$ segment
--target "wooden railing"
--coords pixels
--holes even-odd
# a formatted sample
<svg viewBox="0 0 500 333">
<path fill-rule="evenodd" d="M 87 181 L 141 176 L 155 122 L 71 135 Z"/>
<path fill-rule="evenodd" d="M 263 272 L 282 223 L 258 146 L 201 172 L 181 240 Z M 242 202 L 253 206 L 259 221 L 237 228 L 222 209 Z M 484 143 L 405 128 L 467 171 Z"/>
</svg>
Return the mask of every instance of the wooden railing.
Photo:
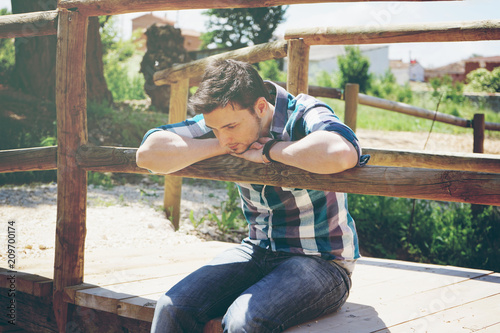
<svg viewBox="0 0 500 333">
<path fill-rule="evenodd" d="M 213 1 L 127 0 L 60 0 L 57 11 L 0 16 L 0 38 L 36 36 L 58 34 L 56 81 L 56 95 L 58 146 L 0 151 L 0 172 L 58 169 L 58 192 L 53 304 L 60 332 L 65 332 L 68 315 L 68 305 L 64 296 L 64 288 L 83 283 L 84 247 L 86 223 L 86 170 L 144 173 L 135 163 L 135 148 L 95 147 L 88 146 L 86 116 L 86 92 L 85 51 L 88 17 L 154 10 L 209 8 L 232 8 L 270 6 L 288 4 L 333 2 L 329 1 L 292 0 L 243 1 L 238 0 Z M 452 154 L 444 156 L 423 153 L 364 149 L 372 155 L 370 166 L 352 169 L 336 175 L 318 175 L 280 164 L 265 165 L 253 163 L 229 156 L 215 158 L 195 164 L 170 176 L 179 183 L 180 177 L 193 177 L 359 193 L 500 205 L 499 156 L 478 156 L 470 154 Z M 222 55 L 253 62 L 289 56 L 287 88 L 292 94 L 308 91 L 307 72 L 309 45 L 301 36 L 297 38 L 289 33 L 286 42 L 277 42 L 249 48 L 239 54 Z M 192 64 L 179 66 L 155 74 L 157 84 L 172 84 L 171 122 L 185 117 L 189 79 L 199 76 L 208 60 L 202 60 L 195 69 Z M 440 40 L 478 40 L 498 39 L 498 21 L 478 23 L 473 26 L 483 33 L 472 33 L 473 28 L 464 32 L 458 28 L 464 24 L 448 25 L 453 32 L 439 31 Z M 388 27 L 384 43 L 416 41 L 415 36 L 421 35 L 418 40 L 433 41 L 425 38 L 434 34 L 418 26 L 404 32 L 405 38 L 400 37 L 398 32 L 389 34 L 392 28 Z M 376 37 L 381 32 L 358 31 L 356 43 Z"/>
</svg>

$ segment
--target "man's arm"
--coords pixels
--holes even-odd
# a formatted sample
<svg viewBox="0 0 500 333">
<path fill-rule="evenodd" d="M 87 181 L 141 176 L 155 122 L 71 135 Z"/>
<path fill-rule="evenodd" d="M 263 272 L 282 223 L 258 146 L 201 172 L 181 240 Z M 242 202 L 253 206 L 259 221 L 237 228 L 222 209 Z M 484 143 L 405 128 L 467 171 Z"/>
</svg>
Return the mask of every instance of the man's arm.
<svg viewBox="0 0 500 333">
<path fill-rule="evenodd" d="M 352 144 L 338 133 L 325 131 L 316 131 L 297 141 L 285 141 L 276 143 L 270 150 L 269 155 L 273 160 L 281 163 L 299 168 L 313 173 L 324 174 L 338 173 L 356 166 L 358 162 L 358 153 Z M 253 162 L 262 163 L 262 152 L 263 144 L 269 140 L 268 138 L 262 138 L 259 143 L 255 143 L 249 150 L 242 154 L 236 156 L 253 161 Z"/>
<path fill-rule="evenodd" d="M 171 132 L 163 130 L 155 132 L 148 136 L 146 140 L 137 151 L 136 160 L 138 166 L 152 171 L 158 173 L 168 174 L 177 171 L 202 160 L 229 153 L 226 149 L 220 146 L 217 139 L 197 139 L 187 138 Z"/>
</svg>

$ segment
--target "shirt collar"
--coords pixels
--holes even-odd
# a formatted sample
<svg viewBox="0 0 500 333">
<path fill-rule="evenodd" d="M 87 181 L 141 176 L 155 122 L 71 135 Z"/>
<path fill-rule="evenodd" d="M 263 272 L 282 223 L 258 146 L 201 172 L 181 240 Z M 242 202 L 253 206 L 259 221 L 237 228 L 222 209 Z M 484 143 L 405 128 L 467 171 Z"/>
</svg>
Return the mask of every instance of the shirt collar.
<svg viewBox="0 0 500 333">
<path fill-rule="evenodd" d="M 270 132 L 273 138 L 277 139 L 281 139 L 281 136 L 285 128 L 286 123 L 288 119 L 288 101 L 291 96 L 285 89 L 273 82 L 269 81 L 263 81 L 272 91 L 271 95 L 274 95 L 275 91 L 275 99 L 274 104 L 275 108 L 273 118 L 270 129 Z"/>
</svg>

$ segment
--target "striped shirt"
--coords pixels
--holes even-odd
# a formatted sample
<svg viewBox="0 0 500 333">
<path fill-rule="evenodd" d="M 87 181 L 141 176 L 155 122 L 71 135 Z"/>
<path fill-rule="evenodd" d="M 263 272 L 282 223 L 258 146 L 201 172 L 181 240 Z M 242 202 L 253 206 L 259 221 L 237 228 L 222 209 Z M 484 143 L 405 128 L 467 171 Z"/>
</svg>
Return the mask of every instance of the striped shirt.
<svg viewBox="0 0 500 333">
<path fill-rule="evenodd" d="M 238 186 L 240 194 L 243 212 L 249 225 L 249 234 L 245 240 L 259 246 L 277 251 L 283 251 L 299 254 L 320 256 L 328 260 L 335 260 L 351 272 L 350 263 L 360 257 L 355 224 L 347 209 L 347 194 L 341 193 L 241 183 Z M 272 138 L 284 141 L 296 141 L 315 131 L 330 131 L 338 133 L 350 142 L 357 149 L 359 160 L 358 166 L 365 165 L 370 156 L 362 155 L 358 140 L 352 130 L 343 124 L 328 105 L 310 96 L 303 94 L 294 97 L 285 90 L 271 82 L 266 82 L 274 101 L 275 110 L 270 130 Z M 199 115 L 180 123 L 158 127 L 147 132 L 143 141 L 153 132 L 163 130 L 171 131 L 185 137 L 198 138 L 215 137 L 211 129 L 205 126 L 203 115 Z"/>
</svg>

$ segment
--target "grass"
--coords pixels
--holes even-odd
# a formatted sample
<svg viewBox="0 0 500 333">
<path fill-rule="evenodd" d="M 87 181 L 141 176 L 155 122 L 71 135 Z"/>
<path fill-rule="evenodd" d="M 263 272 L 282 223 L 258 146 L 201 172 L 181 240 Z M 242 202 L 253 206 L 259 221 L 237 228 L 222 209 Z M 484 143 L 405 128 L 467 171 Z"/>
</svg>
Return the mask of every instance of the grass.
<svg viewBox="0 0 500 333">
<path fill-rule="evenodd" d="M 433 132 L 453 134 L 468 134 L 472 133 L 472 128 L 465 128 L 444 123 L 439 122 L 435 122 L 432 127 L 432 120 L 411 116 L 400 113 L 363 105 L 358 105 L 357 127 L 362 129 L 388 131 L 423 132 L 428 132 L 431 128 Z M 479 109 L 469 103 L 464 102 L 459 111 L 459 117 L 472 120 L 474 113 L 484 113 L 486 122 L 500 123 L 500 114 L 488 109 Z M 322 98 L 328 105 L 332 106 L 338 116 L 343 121 L 344 115 L 345 102 L 340 100 Z M 435 110 L 436 106 L 422 98 L 415 98 L 418 100 L 412 105 L 425 108 L 431 111 Z M 445 113 L 452 113 L 448 110 L 455 110 L 456 105 L 448 104 L 442 104 L 439 111 Z M 500 132 L 492 131 L 486 131 L 487 135 L 496 138 L 500 138 Z"/>
</svg>

